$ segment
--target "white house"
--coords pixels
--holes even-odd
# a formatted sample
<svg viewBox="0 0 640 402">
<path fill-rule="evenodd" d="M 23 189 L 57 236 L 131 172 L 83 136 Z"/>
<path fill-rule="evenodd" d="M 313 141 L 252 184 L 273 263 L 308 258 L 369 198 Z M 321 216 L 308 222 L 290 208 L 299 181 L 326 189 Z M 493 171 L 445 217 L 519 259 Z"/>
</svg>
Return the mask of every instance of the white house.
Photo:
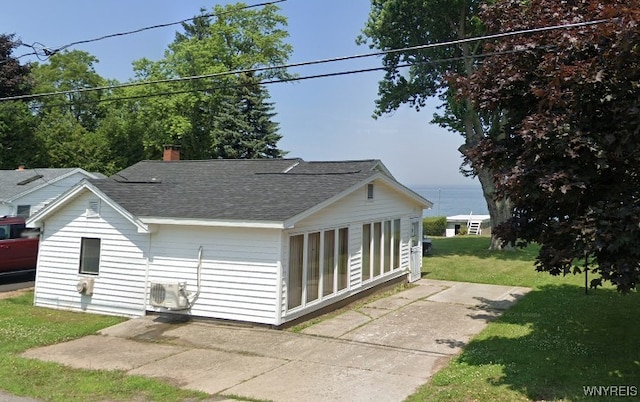
<svg viewBox="0 0 640 402">
<path fill-rule="evenodd" d="M 60 195 L 84 179 L 91 179 L 104 178 L 102 174 L 91 173 L 79 168 L 53 168 L 31 169 L 19 168 L 15 170 L 0 170 L 0 216 L 13 215 L 27 217 L 37 212 Z"/>
<path fill-rule="evenodd" d="M 83 181 L 29 219 L 28 224 L 42 228 L 35 291 L 35 304 L 44 307 L 126 316 L 140 316 L 149 311 L 166 311 L 197 316 L 268 324 L 277 326 L 381 284 L 407 276 L 412 280 L 420 279 L 421 257 L 421 221 L 423 209 L 431 207 L 431 203 L 397 182 L 380 161 L 307 162 L 300 159 L 258 160 L 143 161 L 107 179 Z"/>
</svg>

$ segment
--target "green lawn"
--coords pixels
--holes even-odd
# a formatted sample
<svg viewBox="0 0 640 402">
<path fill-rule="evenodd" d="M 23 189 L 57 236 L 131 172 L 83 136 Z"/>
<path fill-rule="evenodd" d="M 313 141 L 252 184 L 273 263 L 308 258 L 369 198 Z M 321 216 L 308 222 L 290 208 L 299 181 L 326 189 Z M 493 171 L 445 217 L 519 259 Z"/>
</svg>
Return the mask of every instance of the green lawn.
<svg viewBox="0 0 640 402">
<path fill-rule="evenodd" d="M 553 277 L 546 273 L 538 273 L 532 268 L 537 248 L 507 252 L 487 252 L 489 238 L 464 236 L 453 238 L 437 238 L 433 240 L 433 255 L 424 259 L 423 274 L 425 278 L 524 286 L 534 289 L 471 341 L 458 356 L 407 400 L 414 401 L 436 401 L 599 400 L 639 400 L 640 396 L 640 296 L 637 292 L 624 296 L 610 288 L 590 290 L 587 296 L 584 291 L 584 276 Z M 585 396 L 584 386 L 620 386 L 612 391 L 637 397 Z"/>
<path fill-rule="evenodd" d="M 433 240 L 433 255 L 424 259 L 423 274 L 424 278 L 477 282 L 532 287 L 532 291 L 471 341 L 458 356 L 407 400 L 424 401 L 632 400 L 640 398 L 584 397 L 584 386 L 624 386 L 617 392 L 640 393 L 640 297 L 636 291 L 624 297 L 611 288 L 590 290 L 588 295 L 584 294 L 584 277 L 555 277 L 533 270 L 536 248 L 506 252 L 487 252 L 489 238 L 465 236 L 453 238 L 437 238 Z M 121 371 L 96 371 L 72 369 L 56 364 L 21 358 L 20 353 L 29 348 L 61 342 L 90 334 L 124 319 L 32 307 L 32 292 L 18 297 L 0 301 L 0 388 L 14 394 L 50 401 L 178 401 L 207 399 L 206 394 L 182 390 L 154 379 L 127 375 Z"/>
<path fill-rule="evenodd" d="M 206 399 L 207 395 L 203 393 L 185 391 L 162 382 L 139 376 L 130 376 L 121 371 L 97 371 L 73 369 L 57 364 L 28 359 L 20 357 L 20 353 L 30 348 L 57 343 L 92 334 L 101 329 L 123 321 L 119 318 L 38 308 L 32 306 L 33 293 L 29 292 L 21 296 L 0 301 L 0 389 L 18 395 L 31 397 L 46 401 L 175 401 Z"/>
</svg>

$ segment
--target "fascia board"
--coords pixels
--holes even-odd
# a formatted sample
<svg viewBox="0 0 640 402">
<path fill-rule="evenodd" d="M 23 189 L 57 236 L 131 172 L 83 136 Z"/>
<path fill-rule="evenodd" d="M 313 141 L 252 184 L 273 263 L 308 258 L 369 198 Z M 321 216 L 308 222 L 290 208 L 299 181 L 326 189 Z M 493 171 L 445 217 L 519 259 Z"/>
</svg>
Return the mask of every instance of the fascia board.
<svg viewBox="0 0 640 402">
<path fill-rule="evenodd" d="M 431 208 L 433 204 L 424 198 L 391 178 L 385 174 L 379 172 L 359 182 L 340 193 L 320 203 L 315 206 L 300 213 L 290 218 L 285 221 L 285 228 L 293 228 L 296 223 L 310 216 L 343 198 L 367 184 L 377 180 L 381 180 L 423 207 L 423 209 L 427 209 Z"/>
<path fill-rule="evenodd" d="M 257 221 L 235 220 L 222 220 L 200 219 L 171 218 L 169 217 L 148 217 L 139 217 L 140 221 L 148 225 L 171 225 L 194 226 L 217 227 L 251 228 L 262 229 L 284 229 L 284 223 L 279 221 Z"/>
<path fill-rule="evenodd" d="M 41 222 L 65 204 L 78 196 L 84 191 L 89 191 L 96 195 L 101 201 L 108 205 L 122 215 L 126 219 L 138 228 L 138 232 L 143 233 L 148 233 L 149 229 L 147 225 L 142 222 L 130 213 L 85 179 L 80 182 L 58 198 L 52 203 L 38 212 L 27 220 L 27 226 L 39 226 Z"/>
</svg>

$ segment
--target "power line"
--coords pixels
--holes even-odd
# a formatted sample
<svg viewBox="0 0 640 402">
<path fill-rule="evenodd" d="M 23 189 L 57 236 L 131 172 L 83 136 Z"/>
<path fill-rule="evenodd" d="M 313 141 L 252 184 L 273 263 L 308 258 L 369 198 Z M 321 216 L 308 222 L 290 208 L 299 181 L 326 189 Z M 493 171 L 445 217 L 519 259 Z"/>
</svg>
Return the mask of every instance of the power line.
<svg viewBox="0 0 640 402">
<path fill-rule="evenodd" d="M 194 88 L 170 91 L 166 91 L 144 94 L 92 100 L 76 100 L 68 102 L 43 105 L 33 107 L 33 109 L 48 108 L 67 106 L 71 103 L 78 105 L 103 103 L 127 100 L 145 99 L 154 97 L 199 92 L 203 92 L 238 87 L 240 84 L 235 84 L 218 85 L 214 87 L 200 88 Z M 255 83 L 258 85 L 264 85 L 291 82 L 301 81 L 313 79 L 324 78 L 387 70 L 387 67 L 374 67 L 369 68 L 318 74 L 299 77 L 292 77 L 284 79 L 266 80 Z M 528 52 L 535 49 L 552 49 L 557 46 L 539 46 L 532 48 L 522 48 L 506 51 L 485 53 L 469 56 L 464 56 L 410 63 L 398 64 L 395 68 L 404 68 L 416 65 L 431 64 L 438 64 L 447 62 L 463 60 L 468 57 L 477 58 L 482 58 L 500 55 Z"/>
<path fill-rule="evenodd" d="M 448 46 L 458 45 L 483 40 L 497 39 L 514 36 L 535 33 L 545 32 L 554 30 L 575 28 L 589 26 L 614 21 L 617 19 L 600 19 L 600 20 L 558 25 L 514 31 L 455 40 L 444 42 L 419 45 L 396 49 L 383 50 L 375 52 L 330 58 L 275 66 L 261 67 L 228 71 L 216 73 L 149 81 L 136 82 L 100 87 L 82 88 L 65 91 L 60 91 L 36 94 L 22 95 L 0 98 L 0 101 L 35 99 L 42 97 L 73 94 L 92 91 L 109 90 L 128 87 L 180 82 L 220 77 L 244 73 L 250 73 L 271 70 L 283 69 L 350 60 L 404 52 L 410 52 Z"/>
<path fill-rule="evenodd" d="M 110 38 L 124 36 L 139 33 L 144 31 L 176 25 L 180 24 L 200 18 L 218 17 L 242 10 L 271 5 L 287 1 L 288 0 L 274 0 L 272 1 L 254 4 L 236 8 L 220 13 L 211 13 L 203 14 L 193 17 L 174 22 L 159 24 L 119 33 L 110 34 L 91 39 L 77 41 L 52 49 L 47 47 L 38 41 L 30 45 L 20 41 L 16 43 L 22 46 L 31 48 L 35 52 L 28 53 L 15 57 L 17 59 L 28 56 L 35 55 L 39 60 L 43 61 L 63 50 L 76 45 L 95 42 Z M 7 62 L 8 60 L 0 61 L 1 64 Z"/>
</svg>

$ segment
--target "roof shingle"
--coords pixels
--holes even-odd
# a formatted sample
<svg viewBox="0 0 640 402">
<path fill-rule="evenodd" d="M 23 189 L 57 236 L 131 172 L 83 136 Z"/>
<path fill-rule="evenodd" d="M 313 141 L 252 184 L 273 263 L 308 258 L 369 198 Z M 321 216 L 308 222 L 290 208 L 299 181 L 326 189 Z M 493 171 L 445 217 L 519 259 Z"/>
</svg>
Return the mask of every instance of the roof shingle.
<svg viewBox="0 0 640 402">
<path fill-rule="evenodd" d="M 105 180 L 90 180 L 92 184 L 131 213 L 139 217 L 153 217 L 195 219 L 230 220 L 283 221 L 311 208 L 381 172 L 386 173 L 386 168 L 377 160 L 333 162 L 306 162 L 301 159 L 257 159 L 253 160 L 215 160 L 193 161 L 144 161 L 132 166 Z"/>
</svg>

